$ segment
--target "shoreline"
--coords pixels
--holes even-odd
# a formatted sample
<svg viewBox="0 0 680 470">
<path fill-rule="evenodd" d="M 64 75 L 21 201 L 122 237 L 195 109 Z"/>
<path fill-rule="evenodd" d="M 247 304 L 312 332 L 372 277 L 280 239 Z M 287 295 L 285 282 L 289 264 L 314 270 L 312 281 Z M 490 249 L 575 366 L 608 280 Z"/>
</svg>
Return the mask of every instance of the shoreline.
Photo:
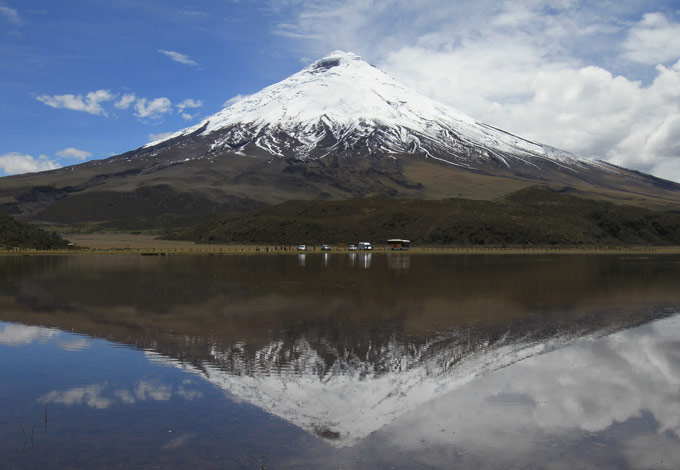
<svg viewBox="0 0 680 470">
<path fill-rule="evenodd" d="M 75 248 L 48 250 L 27 249 L 15 248 L 11 250 L 0 250 L 0 256 L 33 255 L 113 254 L 165 255 L 218 254 L 230 255 L 241 254 L 347 254 L 351 253 L 434 254 L 464 255 L 469 254 L 527 255 L 540 254 L 680 254 L 680 246 L 654 246 L 646 245 L 616 246 L 612 245 L 602 246 L 476 246 L 417 245 L 406 251 L 392 251 L 386 245 L 375 245 L 371 252 L 348 251 L 344 246 L 331 245 L 331 252 L 321 252 L 320 246 L 308 245 L 309 251 L 298 251 L 296 246 L 265 244 L 219 244 L 211 245 L 197 244 L 187 241 L 159 240 L 153 235 L 143 234 L 99 233 L 97 234 L 76 234 L 65 237 L 76 244 Z"/>
</svg>

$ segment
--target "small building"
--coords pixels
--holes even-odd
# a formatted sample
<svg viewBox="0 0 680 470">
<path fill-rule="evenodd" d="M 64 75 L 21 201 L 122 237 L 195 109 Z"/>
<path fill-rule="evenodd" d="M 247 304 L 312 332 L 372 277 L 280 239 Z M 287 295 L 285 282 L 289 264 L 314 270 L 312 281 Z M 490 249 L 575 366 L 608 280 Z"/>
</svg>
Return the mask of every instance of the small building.
<svg viewBox="0 0 680 470">
<path fill-rule="evenodd" d="M 389 239 L 387 242 L 389 248 L 394 251 L 406 251 L 410 249 L 411 244 L 410 240 L 402 239 Z"/>
</svg>

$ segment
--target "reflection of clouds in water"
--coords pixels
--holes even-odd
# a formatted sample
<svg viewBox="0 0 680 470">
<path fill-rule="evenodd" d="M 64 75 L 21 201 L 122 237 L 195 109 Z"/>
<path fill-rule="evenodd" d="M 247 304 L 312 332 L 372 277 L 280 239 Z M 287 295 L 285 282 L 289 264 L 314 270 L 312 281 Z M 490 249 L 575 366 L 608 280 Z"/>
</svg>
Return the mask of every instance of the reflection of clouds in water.
<svg viewBox="0 0 680 470">
<path fill-rule="evenodd" d="M 621 428 L 612 426 L 620 422 L 631 433 L 641 435 L 622 443 L 622 451 L 634 468 L 678 468 L 680 460 L 680 441 L 680 339 L 680 315 L 600 339 L 585 339 L 572 346 L 530 359 L 476 380 L 461 389 L 405 415 L 386 428 L 385 433 L 395 447 L 422 454 L 422 461 L 430 460 L 428 453 L 441 446 L 465 449 L 471 453 L 460 457 L 466 467 L 485 461 L 508 462 L 549 462 L 545 468 L 579 467 L 577 460 L 564 461 L 556 458 L 569 445 L 579 450 L 574 459 L 597 459 L 602 450 L 594 440 L 602 439 Z M 601 464 L 617 468 L 612 461 Z"/>
<path fill-rule="evenodd" d="M 69 351 L 78 351 L 86 349 L 91 346 L 91 342 L 85 338 L 76 338 L 71 340 L 65 341 L 59 341 L 58 345 L 61 349 Z"/>
<path fill-rule="evenodd" d="M 197 398 L 201 398 L 203 396 L 202 392 L 194 390 L 187 390 L 183 387 L 179 386 L 177 391 L 177 395 L 181 396 L 187 400 L 191 401 L 192 400 Z"/>
<path fill-rule="evenodd" d="M 112 404 L 112 400 L 101 395 L 103 389 L 106 385 L 98 384 L 93 384 L 86 387 L 75 388 L 64 391 L 54 391 L 50 392 L 38 400 L 41 403 L 52 403 L 68 405 L 69 406 L 74 405 L 85 404 L 92 408 L 102 409 L 107 408 Z"/>
<path fill-rule="evenodd" d="M 136 400 L 132 393 L 130 391 L 126 390 L 115 390 L 114 394 L 122 403 L 127 404 L 134 404 Z"/>
<path fill-rule="evenodd" d="M 4 324 L 4 328 L 0 332 L 0 344 L 15 346 L 15 345 L 28 344 L 38 341 L 39 342 L 46 342 L 53 338 L 57 337 L 61 334 L 58 330 L 47 328 L 14 324 Z"/>
<path fill-rule="evenodd" d="M 203 397 L 200 391 L 188 390 L 181 385 L 173 392 L 173 386 L 145 381 L 141 381 L 132 389 L 118 389 L 109 394 L 105 393 L 108 384 L 94 384 L 84 387 L 75 388 L 63 391 L 51 391 L 37 400 L 41 403 L 52 403 L 68 405 L 77 405 L 84 404 L 92 408 L 102 409 L 107 408 L 117 403 L 128 405 L 150 400 L 157 401 L 168 401 L 175 395 L 187 400 Z"/>
<path fill-rule="evenodd" d="M 192 439 L 196 436 L 193 434 L 182 434 L 182 435 L 172 438 L 169 442 L 162 446 L 162 449 L 169 450 L 174 450 L 184 446 Z"/>
<path fill-rule="evenodd" d="M 680 332 L 680 316 L 630 331 L 617 334 L 605 339 L 584 341 L 575 347 L 528 361 L 513 372 L 514 379 L 505 387 L 508 392 L 525 394 L 533 398 L 537 405 L 532 412 L 532 419 L 542 429 L 577 428 L 591 432 L 603 431 L 615 422 L 622 422 L 641 415 L 642 411 L 649 410 L 659 423 L 659 432 L 671 431 L 680 436 L 680 398 L 678 394 L 680 382 L 680 341 L 673 337 Z"/>
<path fill-rule="evenodd" d="M 144 401 L 150 399 L 158 401 L 166 401 L 170 399 L 172 395 L 171 387 L 166 385 L 158 384 L 154 384 L 144 381 L 140 381 L 135 390 L 134 395 L 138 401 Z"/>
<path fill-rule="evenodd" d="M 625 454 L 633 468 L 643 469 L 670 470 L 676 470 L 680 465 L 680 447 L 676 439 L 664 434 L 659 435 L 641 436 L 630 439 L 623 446 Z"/>
</svg>

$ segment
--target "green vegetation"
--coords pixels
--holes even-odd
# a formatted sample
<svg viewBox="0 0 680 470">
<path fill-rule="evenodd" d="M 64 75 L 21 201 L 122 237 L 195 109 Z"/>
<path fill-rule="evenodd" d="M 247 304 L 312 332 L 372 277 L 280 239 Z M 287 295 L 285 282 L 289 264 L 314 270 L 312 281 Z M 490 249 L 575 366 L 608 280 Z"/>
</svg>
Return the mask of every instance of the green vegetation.
<svg viewBox="0 0 680 470">
<path fill-rule="evenodd" d="M 188 240 L 200 243 L 232 243 L 237 242 L 278 244 L 355 242 L 361 239 L 377 242 L 395 237 L 408 238 L 416 244 L 484 245 L 542 246 L 551 245 L 680 245 L 680 211 L 655 211 L 638 207 L 620 205 L 572 196 L 572 188 L 552 189 L 531 186 L 494 201 L 460 199 L 424 200 L 391 198 L 378 196 L 339 201 L 289 201 L 281 204 L 227 217 L 168 233 L 166 238 Z"/>
<path fill-rule="evenodd" d="M 0 246 L 7 248 L 13 248 L 50 249 L 63 248 L 67 246 L 68 242 L 55 233 L 44 230 L 36 226 L 26 223 L 18 221 L 10 216 L 0 213 Z"/>
</svg>

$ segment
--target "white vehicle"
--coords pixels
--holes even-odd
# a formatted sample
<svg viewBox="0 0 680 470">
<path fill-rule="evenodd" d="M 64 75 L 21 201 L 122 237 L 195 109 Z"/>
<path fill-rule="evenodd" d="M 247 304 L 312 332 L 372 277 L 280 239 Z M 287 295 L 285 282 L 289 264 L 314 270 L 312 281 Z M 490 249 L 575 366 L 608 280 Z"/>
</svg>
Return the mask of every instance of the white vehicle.
<svg viewBox="0 0 680 470">
<path fill-rule="evenodd" d="M 297 246 L 298 251 L 306 251 L 308 250 L 307 245 L 303 244 L 301 244 Z"/>
<path fill-rule="evenodd" d="M 348 250 L 351 251 L 356 251 L 357 249 L 356 245 L 351 244 L 348 246 Z"/>
<path fill-rule="evenodd" d="M 371 251 L 374 249 L 373 248 L 370 242 L 359 242 L 358 245 L 358 250 L 361 251 Z"/>
</svg>

